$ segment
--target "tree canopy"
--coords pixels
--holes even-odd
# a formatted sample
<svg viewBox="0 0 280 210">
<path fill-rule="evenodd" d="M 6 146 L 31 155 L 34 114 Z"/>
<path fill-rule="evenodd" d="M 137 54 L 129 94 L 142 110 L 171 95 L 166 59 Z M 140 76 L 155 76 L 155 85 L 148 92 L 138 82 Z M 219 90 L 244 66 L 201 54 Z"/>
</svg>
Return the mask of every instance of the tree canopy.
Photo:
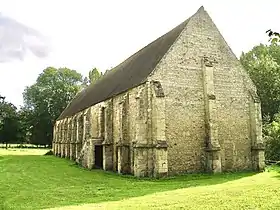
<svg viewBox="0 0 280 210">
<path fill-rule="evenodd" d="M 280 113 L 279 115 L 280 107 L 280 47 L 277 42 L 280 42 L 272 38 L 270 46 L 261 44 L 255 47 L 250 51 L 246 54 L 242 53 L 240 60 L 243 65 L 248 72 L 251 78 L 254 82 L 261 100 L 261 102 L 264 126 L 263 127 L 263 134 L 265 141 L 266 147 L 265 153 L 266 159 L 271 160 L 279 160 L 280 156 Z"/>
<path fill-rule="evenodd" d="M 93 84 L 103 76 L 104 76 L 104 74 L 96 68 L 93 68 L 93 69 L 89 71 L 88 76 L 87 78 L 86 76 L 83 80 L 83 86 L 84 88 L 90 85 L 91 84 Z"/>
<path fill-rule="evenodd" d="M 89 70 L 89 78 L 90 84 L 93 84 L 94 83 L 103 76 L 102 72 L 100 72 L 97 68 L 93 68 L 90 72 Z"/>
<path fill-rule="evenodd" d="M 74 70 L 66 68 L 60 68 L 48 67 L 37 77 L 36 83 L 26 88 L 23 94 L 24 100 L 24 110 L 21 114 L 27 119 L 30 124 L 31 142 L 37 144 L 50 144 L 52 139 L 52 131 L 53 125 L 55 121 L 66 107 L 69 102 L 71 101 L 81 88 L 81 85 L 83 81 L 82 75 Z"/>
<path fill-rule="evenodd" d="M 8 144 L 10 142 L 18 140 L 19 138 L 20 125 L 17 113 L 17 108 L 11 103 L 7 102 L 3 96 L 0 96 L 0 142 Z"/>
<path fill-rule="evenodd" d="M 276 45 L 271 45 L 267 46 L 267 45 L 260 44 L 247 53 L 246 54 L 242 53 L 240 60 L 243 65 L 248 72 L 251 78 L 255 84 L 259 95 L 261 100 L 263 117 L 267 117 L 269 121 L 272 121 L 275 114 L 279 112 L 280 102 L 280 46 Z"/>
<path fill-rule="evenodd" d="M 273 31 L 270 29 L 266 31 L 266 32 L 270 38 L 269 37 L 269 41 L 273 44 L 276 44 L 280 42 L 280 33 Z"/>
<path fill-rule="evenodd" d="M 19 111 L 13 104 L 6 102 L 4 97 L 0 95 L 0 141 L 4 143 L 17 143 L 26 142 L 38 145 L 50 145 L 52 140 L 52 133 L 53 125 L 56 120 L 77 93 L 87 86 L 96 82 L 103 74 L 95 68 L 89 71 L 89 76 L 84 78 L 81 74 L 74 70 L 67 68 L 62 68 L 46 67 L 38 77 L 36 81 L 33 85 L 26 87 L 23 93 L 24 105 Z"/>
</svg>

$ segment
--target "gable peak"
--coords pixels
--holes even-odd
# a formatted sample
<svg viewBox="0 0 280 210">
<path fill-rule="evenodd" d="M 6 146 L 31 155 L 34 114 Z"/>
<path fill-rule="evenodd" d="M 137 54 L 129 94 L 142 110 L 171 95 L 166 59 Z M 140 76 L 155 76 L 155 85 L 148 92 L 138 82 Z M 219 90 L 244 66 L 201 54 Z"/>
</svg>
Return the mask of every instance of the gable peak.
<svg viewBox="0 0 280 210">
<path fill-rule="evenodd" d="M 197 13 L 202 12 L 204 12 L 205 11 L 204 6 L 202 6 L 198 9 Z"/>
</svg>

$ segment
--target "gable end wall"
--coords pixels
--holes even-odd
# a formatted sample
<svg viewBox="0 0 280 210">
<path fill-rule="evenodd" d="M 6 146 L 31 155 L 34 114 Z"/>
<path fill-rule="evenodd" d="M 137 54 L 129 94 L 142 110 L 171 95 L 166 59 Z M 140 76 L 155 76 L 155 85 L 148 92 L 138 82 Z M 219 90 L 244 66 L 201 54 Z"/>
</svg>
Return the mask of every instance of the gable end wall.
<svg viewBox="0 0 280 210">
<path fill-rule="evenodd" d="M 168 151 L 168 158 L 169 172 L 184 172 L 205 171 L 207 155 L 205 151 L 206 143 L 204 87 L 202 61 L 204 56 L 214 59 L 213 72 L 213 77 L 215 97 L 215 112 L 214 119 L 217 129 L 217 136 L 221 149 L 221 166 L 223 171 L 240 170 L 252 169 L 250 125 L 250 113 L 249 106 L 252 99 L 248 91 L 256 93 L 255 87 L 236 57 L 228 46 L 208 14 L 203 10 L 199 10 L 190 20 L 186 27 L 182 32 L 180 36 L 161 61 L 155 70 L 150 76 L 150 80 L 157 80 L 161 82 L 166 96 L 166 138 L 169 146 Z"/>
</svg>

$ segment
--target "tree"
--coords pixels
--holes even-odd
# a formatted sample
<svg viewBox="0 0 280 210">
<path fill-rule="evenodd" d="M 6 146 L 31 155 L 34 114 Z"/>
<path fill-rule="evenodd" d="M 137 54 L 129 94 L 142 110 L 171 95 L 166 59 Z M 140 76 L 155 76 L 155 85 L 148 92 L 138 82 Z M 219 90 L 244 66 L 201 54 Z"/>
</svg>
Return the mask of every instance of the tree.
<svg viewBox="0 0 280 210">
<path fill-rule="evenodd" d="M 85 77 L 83 80 L 82 84 L 82 88 L 85 88 L 91 84 L 93 84 L 103 76 L 105 75 L 96 68 L 93 68 L 93 69 L 89 71 L 88 76 L 89 77 Z M 107 73 L 108 70 L 107 69 L 105 73 Z"/>
<path fill-rule="evenodd" d="M 28 119 L 28 129 L 31 134 L 31 143 L 45 145 L 50 145 L 52 140 L 52 131 L 53 125 L 55 121 L 81 88 L 81 85 L 83 81 L 82 75 L 73 70 L 66 68 L 61 68 L 57 69 L 52 67 L 48 67 L 40 74 L 36 81 L 36 83 L 26 88 L 23 94 L 24 98 L 24 114 L 27 114 L 26 119 Z"/>
<path fill-rule="evenodd" d="M 275 114 L 279 112 L 280 102 L 280 46 L 272 44 L 273 45 L 268 46 L 261 44 L 255 47 L 250 51 L 246 54 L 242 53 L 240 60 L 243 65 L 248 72 L 251 78 L 255 84 L 257 88 L 258 95 L 260 96 L 262 108 L 262 111 L 264 119 L 268 119 L 269 122 L 272 122 Z"/>
<path fill-rule="evenodd" d="M 102 73 L 103 72 L 100 72 L 97 68 L 93 68 L 90 72 L 89 70 L 89 83 L 92 84 L 93 84 L 103 76 Z"/>
<path fill-rule="evenodd" d="M 278 113 L 276 116 L 275 114 L 275 119 L 270 123 L 268 123 L 264 124 L 264 127 L 263 132 L 266 146 L 265 149 L 265 156 L 267 160 L 274 160 L 279 161 L 280 159 L 280 116 Z"/>
<path fill-rule="evenodd" d="M 20 139 L 18 138 L 19 136 L 20 126 L 17 113 L 17 108 L 11 103 L 9 103 L 5 101 L 5 97 L 0 96 L 0 138 L 1 142 L 6 144 L 6 150 L 7 148 L 8 143 L 16 142 Z"/>
<path fill-rule="evenodd" d="M 31 137 L 32 127 L 33 129 L 32 123 L 34 118 L 33 114 L 33 110 L 28 109 L 25 107 L 20 107 L 22 108 L 18 111 L 18 115 L 20 127 L 19 136 L 20 142 L 31 143 Z"/>
<path fill-rule="evenodd" d="M 266 31 L 266 32 L 270 38 L 269 40 L 272 44 L 276 44 L 280 42 L 280 33 L 273 31 L 270 29 Z"/>
<path fill-rule="evenodd" d="M 83 81 L 82 87 L 85 88 L 91 84 L 93 84 L 108 73 L 109 73 L 112 68 L 108 69 L 103 73 L 96 68 L 93 68 L 93 69 L 89 71 L 89 73 L 88 77 L 85 77 Z"/>
</svg>

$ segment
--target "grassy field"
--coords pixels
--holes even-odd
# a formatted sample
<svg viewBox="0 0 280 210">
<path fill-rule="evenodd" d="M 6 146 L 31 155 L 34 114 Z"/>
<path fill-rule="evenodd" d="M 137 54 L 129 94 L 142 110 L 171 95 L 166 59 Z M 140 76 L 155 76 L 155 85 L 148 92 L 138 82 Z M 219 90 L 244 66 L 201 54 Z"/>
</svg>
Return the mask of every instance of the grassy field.
<svg viewBox="0 0 280 210">
<path fill-rule="evenodd" d="M 128 176 L 123 176 L 98 170 L 88 171 L 77 166 L 70 161 L 51 156 L 15 155 L 24 153 L 21 151 L 10 151 L 10 153 L 0 149 L 0 209 L 41 209 L 45 208 L 68 209 L 280 209 L 280 177 L 279 168 L 270 168 L 265 172 L 257 174 L 251 173 L 241 173 L 213 175 L 186 175 L 164 179 L 157 180 L 149 179 L 139 179 Z M 25 155 L 30 151 L 33 155 L 36 150 L 33 149 L 24 151 Z"/>
</svg>

